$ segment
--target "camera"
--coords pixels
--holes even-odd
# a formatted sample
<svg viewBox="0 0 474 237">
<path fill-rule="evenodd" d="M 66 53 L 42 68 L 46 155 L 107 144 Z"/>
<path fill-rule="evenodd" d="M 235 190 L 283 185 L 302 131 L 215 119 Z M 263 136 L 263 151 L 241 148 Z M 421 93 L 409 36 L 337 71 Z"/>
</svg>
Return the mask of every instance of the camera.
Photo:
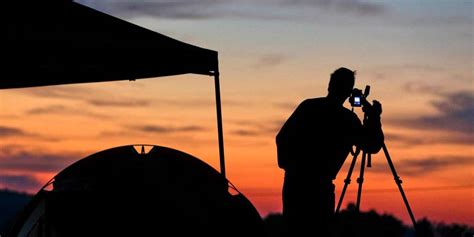
<svg viewBox="0 0 474 237">
<path fill-rule="evenodd" d="M 361 107 L 363 103 L 363 100 L 369 95 L 370 91 L 370 87 L 368 84 L 365 88 L 364 93 L 361 92 L 363 91 L 357 88 L 354 88 L 349 99 L 349 101 L 352 107 Z"/>
</svg>

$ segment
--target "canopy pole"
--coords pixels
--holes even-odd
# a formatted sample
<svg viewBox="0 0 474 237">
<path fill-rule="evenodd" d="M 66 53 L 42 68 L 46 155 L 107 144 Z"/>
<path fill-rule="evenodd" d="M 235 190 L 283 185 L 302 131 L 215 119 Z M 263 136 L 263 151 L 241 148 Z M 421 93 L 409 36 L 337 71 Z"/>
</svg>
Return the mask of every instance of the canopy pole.
<svg viewBox="0 0 474 237">
<path fill-rule="evenodd" d="M 226 177 L 225 163 L 224 150 L 223 127 L 222 122 L 221 100 L 220 91 L 219 73 L 217 70 L 214 74 L 215 90 L 216 101 L 217 123 L 218 132 L 219 150 L 220 164 L 221 174 L 222 174 L 225 179 Z"/>
</svg>

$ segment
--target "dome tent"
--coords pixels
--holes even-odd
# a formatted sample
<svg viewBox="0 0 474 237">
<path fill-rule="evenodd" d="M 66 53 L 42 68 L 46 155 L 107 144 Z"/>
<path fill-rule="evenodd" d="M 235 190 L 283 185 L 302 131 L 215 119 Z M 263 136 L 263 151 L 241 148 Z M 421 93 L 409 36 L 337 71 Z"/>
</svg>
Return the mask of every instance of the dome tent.
<svg viewBox="0 0 474 237">
<path fill-rule="evenodd" d="M 183 236 L 191 234 L 199 236 L 263 236 L 263 231 L 261 219 L 257 211 L 244 195 L 235 190 L 237 194 L 233 195 L 228 192 L 229 182 L 215 169 L 191 155 L 169 148 L 155 146 L 147 153 L 140 153 L 132 146 L 122 146 L 99 152 L 78 161 L 57 174 L 46 187 L 40 191 L 19 218 L 11 232 L 15 236 L 127 236 L 160 235 L 167 232 L 167 236 Z"/>
</svg>

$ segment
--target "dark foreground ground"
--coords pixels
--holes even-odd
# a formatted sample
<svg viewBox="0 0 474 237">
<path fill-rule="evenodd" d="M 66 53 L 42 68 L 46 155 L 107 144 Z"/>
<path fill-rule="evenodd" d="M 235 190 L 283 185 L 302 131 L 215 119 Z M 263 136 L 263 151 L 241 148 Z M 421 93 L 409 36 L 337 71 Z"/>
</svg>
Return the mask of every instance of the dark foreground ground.
<svg viewBox="0 0 474 237">
<path fill-rule="evenodd" d="M 336 223 L 337 228 L 334 229 L 335 236 L 368 237 L 382 236 L 387 237 L 474 237 L 474 227 L 461 224 L 455 224 L 433 223 L 427 219 L 418 220 L 418 233 L 415 235 L 413 228 L 404 225 L 400 220 L 393 216 L 385 214 L 381 215 L 374 211 L 358 213 L 355 210 L 354 205 L 350 204 L 337 218 Z M 0 236 L 5 236 L 12 224 L 13 220 L 16 215 L 28 202 L 32 196 L 28 194 L 5 190 L 0 190 Z M 283 236 L 284 228 L 284 222 L 280 213 L 270 214 L 264 218 L 267 237 L 276 237 Z"/>
</svg>

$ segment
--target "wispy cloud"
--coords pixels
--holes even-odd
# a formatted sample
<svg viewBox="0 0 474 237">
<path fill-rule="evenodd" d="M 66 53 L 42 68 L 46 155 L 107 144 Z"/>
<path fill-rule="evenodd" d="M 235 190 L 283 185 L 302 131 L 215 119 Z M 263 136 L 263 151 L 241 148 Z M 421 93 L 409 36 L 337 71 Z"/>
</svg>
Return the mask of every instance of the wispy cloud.
<svg viewBox="0 0 474 237">
<path fill-rule="evenodd" d="M 27 134 L 22 130 L 18 128 L 2 126 L 0 126 L 0 137 L 20 136 L 22 136 Z"/>
<path fill-rule="evenodd" d="M 40 107 L 34 108 L 26 111 L 26 115 L 45 115 L 58 114 L 65 115 L 78 116 L 96 118 L 111 118 L 108 115 L 100 113 L 96 113 L 83 108 L 79 109 L 78 107 L 75 108 L 67 106 L 61 105 L 49 105 L 51 106 Z"/>
<path fill-rule="evenodd" d="M 83 95 L 91 92 L 84 89 L 85 88 L 77 87 L 41 87 L 37 88 L 34 88 L 30 90 L 25 90 L 24 93 L 25 93 L 36 96 L 46 98 L 55 98 L 76 99 L 83 96 L 81 95 Z"/>
<path fill-rule="evenodd" d="M 62 99 L 76 101 L 81 101 L 87 104 L 92 105 L 98 107 L 131 107 L 148 106 L 150 103 L 150 101 L 142 99 L 136 98 L 131 98 L 127 96 L 124 96 L 111 93 L 105 90 L 101 90 L 96 88 L 87 88 L 75 86 L 76 87 L 50 87 L 36 88 L 33 90 L 27 90 L 24 92 L 37 97 L 55 99 Z M 55 108 L 48 108 L 57 112 L 66 108 L 55 105 Z"/>
<path fill-rule="evenodd" d="M 445 134 L 441 137 L 425 136 L 413 137 L 415 136 L 409 136 L 391 133 L 385 133 L 385 140 L 388 141 L 401 143 L 404 146 L 410 147 L 413 146 L 426 145 L 445 144 L 468 145 L 474 145 L 474 137 L 470 134 L 463 134 L 465 133 L 459 134 L 460 133 L 450 134 L 452 133 Z"/>
<path fill-rule="evenodd" d="M 288 61 L 289 58 L 287 56 L 280 54 L 266 54 L 268 55 L 264 55 L 258 59 L 256 63 L 254 64 L 254 68 L 260 69 L 264 68 L 273 67 L 277 66 L 287 61 Z"/>
<path fill-rule="evenodd" d="M 473 93 L 466 91 L 462 91 L 444 95 L 440 100 L 432 101 L 431 105 L 439 112 L 435 115 L 427 115 L 412 119 L 402 119 L 390 120 L 395 124 L 416 129 L 420 129 L 441 130 L 460 133 L 470 135 L 472 135 L 474 130 L 474 97 Z"/>
<path fill-rule="evenodd" d="M 121 95 L 108 90 L 104 90 L 95 88 L 73 87 L 46 87 L 42 88 L 36 88 L 33 90 L 26 90 L 22 93 L 37 97 L 60 100 L 67 100 L 80 103 L 84 103 L 91 106 L 91 108 L 115 108 L 119 107 L 126 108 L 141 108 L 145 107 L 167 105 L 165 106 L 194 107 L 213 107 L 215 102 L 212 97 L 206 98 L 171 99 L 144 99 L 137 96 Z M 82 106 L 77 106 L 74 108 L 70 106 L 56 104 L 45 107 L 35 108 L 26 112 L 29 114 L 34 115 L 51 113 L 64 114 L 71 114 L 96 117 L 108 117 L 104 114 L 94 113 Z M 237 104 L 240 102 L 225 100 L 226 104 Z"/>
<path fill-rule="evenodd" d="M 150 102 L 145 100 L 134 100 L 130 101 L 124 100 L 113 100 L 95 99 L 91 99 L 87 101 L 87 102 L 92 105 L 101 107 L 105 106 L 116 107 L 136 107 L 147 106 L 151 103 Z"/>
<path fill-rule="evenodd" d="M 269 121 L 263 122 L 243 121 L 234 121 L 232 122 L 240 127 L 230 131 L 232 135 L 233 134 L 239 136 L 249 137 L 266 136 L 275 136 L 281 127 L 284 122 L 285 121 Z"/>
<path fill-rule="evenodd" d="M 190 132 L 203 131 L 207 130 L 207 128 L 199 126 L 171 126 L 151 125 L 139 125 L 137 126 L 130 126 L 129 128 L 134 131 L 138 132 L 151 133 L 169 133 L 186 132 Z"/>
<path fill-rule="evenodd" d="M 215 17 L 221 14 L 218 10 L 218 7 L 224 3 L 222 1 L 212 0 L 202 0 L 198 1 L 192 0 L 166 1 L 161 0 L 149 1 L 133 1 L 125 2 L 127 1 L 109 0 L 102 1 L 90 0 L 81 0 L 77 2 L 111 14 L 117 14 L 125 18 L 147 15 L 158 18 L 181 19 L 205 19 Z"/>
<path fill-rule="evenodd" d="M 358 0 L 281 0 L 279 2 L 289 6 L 315 7 L 327 10 L 335 11 L 343 13 L 352 13 L 360 15 L 377 15 L 385 13 L 388 9 L 380 2 L 377 3 L 373 2 L 365 2 Z"/>
<path fill-rule="evenodd" d="M 420 176 L 424 175 L 441 170 L 446 170 L 451 169 L 454 167 L 463 167 L 470 166 L 474 165 L 474 160 L 472 156 L 434 156 L 432 157 L 427 157 L 420 159 L 408 159 L 397 161 L 395 165 L 397 166 L 397 171 L 404 175 L 413 176 Z M 385 168 L 379 165 L 374 165 L 371 169 L 371 171 L 378 172 L 388 172 Z"/>
<path fill-rule="evenodd" d="M 52 137 L 45 136 L 38 134 L 24 131 L 24 130 L 19 128 L 6 126 L 0 126 L 0 138 L 16 137 L 29 138 L 27 137 L 38 139 L 40 139 L 44 141 L 48 141 L 52 142 L 60 140 L 59 139 Z"/>
<path fill-rule="evenodd" d="M 65 168 L 74 161 L 82 157 L 77 154 L 67 154 L 45 153 L 40 152 L 36 151 L 31 151 L 19 149 L 15 149 L 3 148 L 0 154 L 0 172 L 4 173 L 5 171 L 26 172 L 57 172 Z"/>
<path fill-rule="evenodd" d="M 143 16 L 149 16 L 157 18 L 178 19 L 189 19 L 196 20 L 203 19 L 220 18 L 271 19 L 291 19 L 286 16 L 282 15 L 281 11 L 273 11 L 268 9 L 290 8 L 288 7 L 305 9 L 311 7 L 327 11 L 332 11 L 344 14 L 369 15 L 379 15 L 387 11 L 386 7 L 380 3 L 372 3 L 355 0 L 350 1 L 342 0 L 263 0 L 256 1 L 246 0 L 231 0 L 227 1 L 211 0 L 190 0 L 168 1 L 159 0 L 151 1 L 132 1 L 128 2 L 116 0 L 107 0 L 103 1 L 93 0 L 80 0 L 79 3 L 83 4 L 107 13 L 127 18 Z"/>
<path fill-rule="evenodd" d="M 35 190 L 40 188 L 43 184 L 40 183 L 35 177 L 28 175 L 0 175 L 0 187 L 7 188 L 13 190 L 19 190 L 23 191 L 28 190 Z"/>
</svg>

